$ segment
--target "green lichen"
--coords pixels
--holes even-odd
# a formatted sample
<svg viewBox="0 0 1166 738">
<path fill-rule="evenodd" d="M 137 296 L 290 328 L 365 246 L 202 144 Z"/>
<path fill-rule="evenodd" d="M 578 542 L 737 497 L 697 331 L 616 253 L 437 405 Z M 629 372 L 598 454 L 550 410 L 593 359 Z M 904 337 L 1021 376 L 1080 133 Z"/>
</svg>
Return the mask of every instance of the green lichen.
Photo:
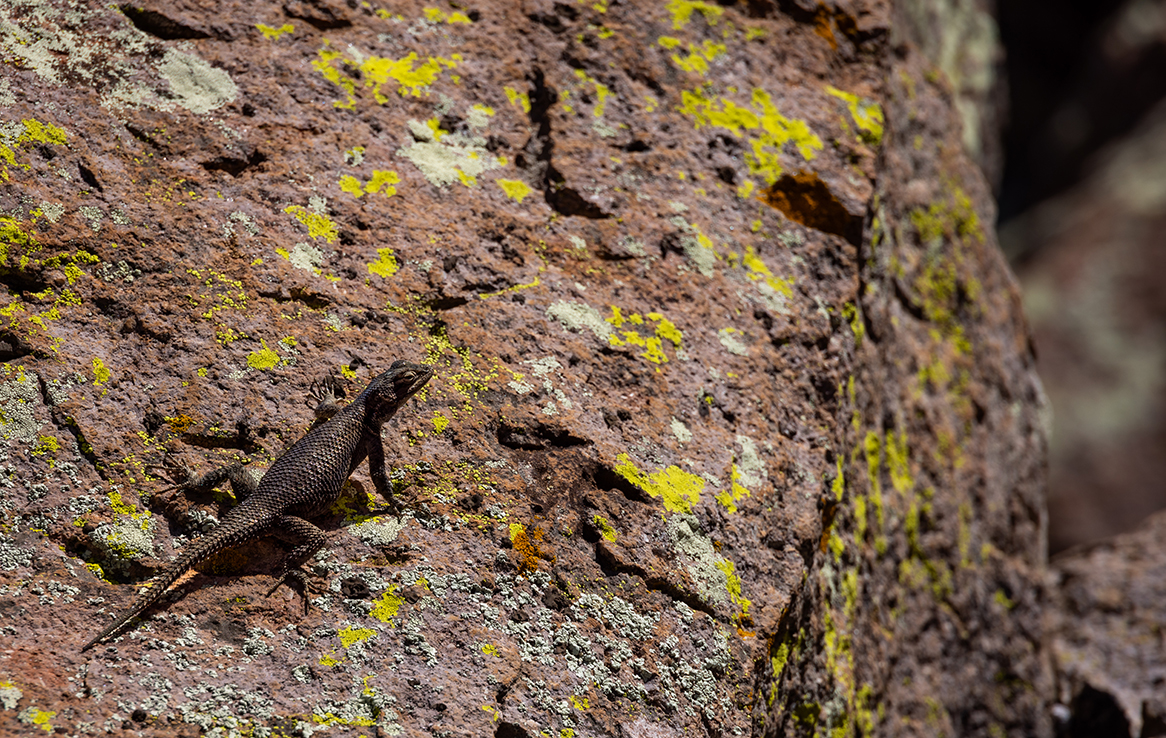
<svg viewBox="0 0 1166 738">
<path fill-rule="evenodd" d="M 945 201 L 933 203 L 926 209 L 920 208 L 911 211 L 909 218 L 919 235 L 922 242 L 926 244 L 936 239 L 946 237 L 951 239 L 971 237 L 982 243 L 984 239 L 983 231 L 970 197 L 960 187 L 951 185 Z"/>
<path fill-rule="evenodd" d="M 57 711 L 45 711 L 30 706 L 18 713 L 17 719 L 24 724 L 38 728 L 48 733 L 52 733 L 55 729 L 51 723 L 52 718 L 56 716 Z"/>
<path fill-rule="evenodd" d="M 308 227 L 309 236 L 314 239 L 322 238 L 328 243 L 334 243 L 339 237 L 337 225 L 325 215 L 297 205 L 286 207 L 283 211 L 290 214 L 299 222 Z"/>
<path fill-rule="evenodd" d="M 884 131 L 884 115 L 878 103 L 838 89 L 827 84 L 824 89 L 827 93 L 844 101 L 856 126 L 859 130 L 859 139 L 874 146 L 878 146 L 881 142 Z"/>
<path fill-rule="evenodd" d="M 352 626 L 337 630 L 343 648 L 347 649 L 356 643 L 367 641 L 376 635 L 376 631 L 369 628 L 360 628 Z"/>
<path fill-rule="evenodd" d="M 680 29 L 689 23 L 694 12 L 699 12 L 710 26 L 716 25 L 725 10 L 716 4 L 699 0 L 669 0 L 666 6 L 672 18 L 672 25 L 674 29 Z"/>
<path fill-rule="evenodd" d="M 276 40 L 281 36 L 285 34 L 290 34 L 294 32 L 294 27 L 291 23 L 286 23 L 279 27 L 268 26 L 261 23 L 255 26 L 268 40 Z"/>
<path fill-rule="evenodd" d="M 526 183 L 521 180 L 498 179 L 496 182 L 506 195 L 509 198 L 521 203 L 525 197 L 529 195 L 533 190 Z"/>
<path fill-rule="evenodd" d="M 739 138 L 745 137 L 748 147 L 744 156 L 750 173 L 759 177 L 769 186 L 777 182 L 783 171 L 780 161 L 781 152 L 786 143 L 792 143 L 805 161 L 812 160 L 823 145 L 821 140 L 804 121 L 787 118 L 779 113 L 769 94 L 761 88 L 754 88 L 749 106 L 742 106 L 724 97 L 718 98 L 707 96 L 701 89 L 681 93 L 682 104 L 678 109 L 693 118 L 697 129 L 708 126 L 724 129 Z"/>
<path fill-rule="evenodd" d="M 456 11 L 451 13 L 447 13 L 435 7 L 428 7 L 423 9 L 423 13 L 428 21 L 435 24 L 441 23 L 452 24 L 472 24 L 472 19 L 463 13 Z"/>
<path fill-rule="evenodd" d="M 110 370 L 105 365 L 100 358 L 95 357 L 91 360 L 94 374 L 94 385 L 99 385 L 109 382 L 111 375 Z"/>
<path fill-rule="evenodd" d="M 873 431 L 869 431 L 865 437 L 863 446 L 868 468 L 868 478 L 870 502 L 876 517 L 874 530 L 876 551 L 880 554 L 885 553 L 887 542 L 884 534 L 885 514 L 880 477 L 881 450 L 882 444 L 879 435 Z"/>
<path fill-rule="evenodd" d="M 405 602 L 404 598 L 396 594 L 397 586 L 391 584 L 381 597 L 374 604 L 370 611 L 370 616 L 384 623 L 389 623 L 391 619 L 397 617 L 401 607 Z"/>
<path fill-rule="evenodd" d="M 621 453 L 617 457 L 616 473 L 633 483 L 653 498 L 661 498 L 667 511 L 677 513 L 690 513 L 693 506 L 699 502 L 705 483 L 703 478 L 684 471 L 673 464 L 658 472 L 646 474 L 637 468 L 626 453 Z"/>
<path fill-rule="evenodd" d="M 606 318 L 606 322 L 618 329 L 628 325 L 627 329 L 610 332 L 607 340 L 611 346 L 636 346 L 644 349 L 640 357 L 654 364 L 659 365 L 669 362 L 668 357 L 664 350 L 664 341 L 670 341 L 675 349 L 680 349 L 683 336 L 680 330 L 660 313 L 652 312 L 644 316 L 634 312 L 625 318 L 620 308 L 611 305 L 612 315 Z M 652 330 L 651 335 L 642 332 Z"/>
<path fill-rule="evenodd" d="M 380 248 L 377 250 L 378 256 L 378 261 L 367 264 L 369 273 L 386 278 L 392 277 L 400 269 L 392 248 Z"/>
<path fill-rule="evenodd" d="M 262 348 L 250 353 L 247 358 L 247 365 L 253 369 L 262 370 L 271 369 L 280 364 L 281 360 L 279 354 L 267 347 L 265 341 L 261 341 Z"/>
<path fill-rule="evenodd" d="M 599 515 L 595 515 L 593 519 L 595 524 L 603 538 L 613 543 L 617 540 L 617 532 L 607 519 Z"/>
<path fill-rule="evenodd" d="M 504 92 L 509 102 L 513 105 L 520 108 L 523 112 L 529 114 L 531 109 L 531 106 L 528 93 L 519 91 L 511 87 L 504 87 Z"/>
<path fill-rule="evenodd" d="M 369 55 L 360 55 L 360 60 L 349 58 L 332 48 L 326 38 L 325 44 L 318 52 L 318 57 L 311 65 L 325 78 L 342 89 L 348 99 L 333 101 L 336 108 L 353 109 L 356 103 L 356 82 L 340 70 L 344 65 L 357 70 L 365 88 L 371 88 L 376 102 L 383 105 L 390 99 L 383 91 L 386 86 L 395 85 L 397 95 L 419 97 L 438 79 L 443 70 L 454 69 L 463 58 L 458 54 L 454 54 L 449 58 L 429 56 L 425 62 L 418 63 L 419 57 L 415 51 L 399 59 Z"/>
<path fill-rule="evenodd" d="M 680 68 L 685 71 L 703 76 L 709 72 L 709 62 L 713 61 L 726 53 L 727 48 L 725 44 L 718 44 L 706 39 L 700 47 L 689 42 L 687 55 L 673 54 L 670 59 Z"/>
</svg>

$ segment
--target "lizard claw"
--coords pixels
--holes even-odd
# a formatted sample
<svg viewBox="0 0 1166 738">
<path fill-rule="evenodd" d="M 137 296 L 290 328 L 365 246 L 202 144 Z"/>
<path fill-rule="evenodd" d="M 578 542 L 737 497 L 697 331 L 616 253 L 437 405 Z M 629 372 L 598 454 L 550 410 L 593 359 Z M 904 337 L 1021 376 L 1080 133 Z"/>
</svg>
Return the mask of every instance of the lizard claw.
<svg viewBox="0 0 1166 738">
<path fill-rule="evenodd" d="M 172 486 L 166 488 L 161 492 L 167 492 L 192 486 L 196 476 L 190 468 L 177 461 L 170 453 L 165 453 L 161 464 L 149 464 L 144 467 L 152 473 L 158 471 L 162 478 L 170 482 Z"/>
<path fill-rule="evenodd" d="M 306 616 L 309 611 L 309 601 L 308 594 L 311 590 L 308 583 L 307 576 L 303 570 L 298 568 L 288 571 L 277 578 L 275 583 L 267 593 L 265 597 L 269 597 L 277 591 L 279 587 L 291 580 L 295 582 L 303 601 L 304 613 Z"/>
<path fill-rule="evenodd" d="M 328 374 L 323 377 L 313 381 L 309 388 L 308 397 L 305 401 L 306 406 L 314 408 L 322 404 L 333 404 L 345 397 L 346 393 L 342 384 L 334 374 Z"/>
</svg>

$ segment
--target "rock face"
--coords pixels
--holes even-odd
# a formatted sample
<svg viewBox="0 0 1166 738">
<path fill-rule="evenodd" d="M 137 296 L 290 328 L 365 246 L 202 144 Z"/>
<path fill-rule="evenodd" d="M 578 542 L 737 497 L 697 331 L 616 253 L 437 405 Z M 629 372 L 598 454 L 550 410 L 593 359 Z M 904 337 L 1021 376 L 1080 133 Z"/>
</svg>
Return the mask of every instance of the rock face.
<svg viewBox="0 0 1166 738">
<path fill-rule="evenodd" d="M 1053 642 L 1065 735 L 1161 736 L 1166 722 L 1166 706 L 1161 685 L 1166 678 L 1165 660 L 1159 633 L 1166 599 L 1162 578 L 1166 570 L 1166 555 L 1162 543 L 1166 517 L 1158 513 L 1140 530 L 1060 556 L 1053 564 Z"/>
<path fill-rule="evenodd" d="M 0 317 L 4 524 L 0 531 L 0 727 L 9 732 L 188 734 L 480 735 L 1047 734 L 1039 607 L 1043 541 L 1041 402 L 1015 286 L 995 248 L 988 190 L 963 151 L 949 87 L 906 36 L 887 3 L 530 2 L 440 6 L 309 0 L 272 4 L 147 3 L 144 7 L 22 1 L 0 8 L 0 168 Z M 213 526 L 234 500 L 181 494 L 150 472 L 167 452 L 194 468 L 242 461 L 260 471 L 307 429 L 310 383 L 333 372 L 354 392 L 396 358 L 432 363 L 438 375 L 384 434 L 401 514 L 379 514 L 365 468 L 354 473 L 349 497 L 319 523 L 329 532 L 308 614 L 291 594 L 263 598 L 282 550 L 276 541 L 254 542 L 205 564 L 130 633 L 83 656 L 77 652 L 183 544 Z"/>
</svg>

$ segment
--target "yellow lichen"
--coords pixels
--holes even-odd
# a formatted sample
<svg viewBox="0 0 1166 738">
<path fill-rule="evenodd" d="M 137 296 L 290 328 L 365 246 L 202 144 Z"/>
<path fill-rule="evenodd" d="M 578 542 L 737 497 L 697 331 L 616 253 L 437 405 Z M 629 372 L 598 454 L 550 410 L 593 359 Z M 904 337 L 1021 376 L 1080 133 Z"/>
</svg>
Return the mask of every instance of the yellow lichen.
<svg viewBox="0 0 1166 738">
<path fill-rule="evenodd" d="M 405 602 L 404 598 L 396 594 L 397 585 L 390 585 L 380 599 L 376 601 L 369 613 L 371 617 L 375 618 L 386 623 L 398 615 L 400 608 Z"/>
<path fill-rule="evenodd" d="M 391 248 L 381 248 L 377 250 L 378 256 L 378 260 L 368 264 L 368 269 L 370 273 L 386 278 L 392 277 L 399 269 L 399 266 L 393 251 Z"/>
<path fill-rule="evenodd" d="M 294 32 L 294 26 L 288 22 L 279 27 L 273 27 L 260 23 L 255 26 L 268 40 L 277 40 L 281 35 Z"/>
<path fill-rule="evenodd" d="M 280 362 L 280 358 L 278 354 L 266 346 L 265 342 L 261 341 L 262 348 L 250 353 L 247 358 L 247 363 L 251 368 L 259 370 L 266 370 L 277 366 Z"/>
<path fill-rule="evenodd" d="M 693 117 L 697 128 L 708 126 L 723 128 L 738 137 L 745 136 L 750 148 L 744 154 L 750 173 L 761 176 L 768 185 L 774 184 L 781 175 L 780 152 L 786 143 L 793 143 L 805 161 L 814 159 L 815 152 L 824 148 L 821 139 L 811 131 L 804 121 L 787 118 L 779 113 L 769 94 L 757 87 L 752 94 L 749 107 L 742 106 L 724 97 L 716 98 L 707 96 L 700 90 L 682 92 L 680 111 Z"/>
<path fill-rule="evenodd" d="M 846 103 L 852 119 L 860 131 L 859 138 L 869 144 L 877 146 L 881 143 L 884 129 L 884 117 L 880 106 L 876 102 L 858 97 L 857 95 L 840 90 L 827 84 L 824 91 L 842 100 Z"/>
<path fill-rule="evenodd" d="M 308 227 L 309 236 L 314 239 L 324 238 L 327 243 L 332 243 L 338 239 L 338 227 L 325 215 L 311 211 L 301 206 L 293 205 L 284 209 L 284 212 L 291 214 L 300 222 Z"/>
<path fill-rule="evenodd" d="M 503 190 L 506 196 L 520 203 L 533 191 L 526 183 L 521 180 L 498 179 L 496 182 Z"/>
<path fill-rule="evenodd" d="M 626 453 L 617 455 L 616 473 L 633 483 L 652 497 L 662 499 L 665 509 L 671 512 L 690 513 L 694 505 L 698 503 L 706 481 L 700 477 L 684 471 L 675 465 L 669 466 L 658 472 L 646 474 L 637 468 Z"/>
</svg>

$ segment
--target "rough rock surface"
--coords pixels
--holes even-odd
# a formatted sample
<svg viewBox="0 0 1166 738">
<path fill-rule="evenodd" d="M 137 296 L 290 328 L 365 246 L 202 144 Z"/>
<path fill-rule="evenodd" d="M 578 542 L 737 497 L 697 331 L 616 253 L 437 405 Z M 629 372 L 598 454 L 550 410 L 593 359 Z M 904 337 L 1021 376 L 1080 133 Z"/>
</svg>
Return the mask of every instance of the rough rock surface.
<svg viewBox="0 0 1166 738">
<path fill-rule="evenodd" d="M 532 735 L 981 734 L 1048 732 L 1038 610 L 1042 531 L 1040 403 L 1015 287 L 994 246 L 987 188 L 962 149 L 950 89 L 882 3 L 532 2 L 460 6 L 311 0 L 250 4 L 183 2 L 134 5 L 16 0 L 0 8 L 0 206 L 4 524 L 0 531 L 0 730 L 139 734 Z M 309 383 L 333 371 L 354 391 L 397 357 L 434 364 L 438 376 L 385 433 L 402 515 L 373 515 L 365 469 L 354 474 L 351 498 L 332 512 L 309 614 L 287 593 L 263 599 L 280 546 L 262 540 L 208 563 L 130 634 L 83 657 L 76 649 L 132 599 L 133 590 L 228 509 L 230 494 L 192 500 L 149 474 L 166 449 L 194 467 L 242 460 L 260 470 L 307 428 Z"/>
<path fill-rule="evenodd" d="M 1064 736 L 1160 736 L 1166 732 L 1166 654 L 1160 633 L 1166 610 L 1166 548 L 1162 543 L 1166 534 L 1166 515 L 1156 514 L 1139 530 L 1066 553 L 1052 562 L 1052 642 L 1057 665 L 1059 713 L 1064 722 Z"/>
</svg>

